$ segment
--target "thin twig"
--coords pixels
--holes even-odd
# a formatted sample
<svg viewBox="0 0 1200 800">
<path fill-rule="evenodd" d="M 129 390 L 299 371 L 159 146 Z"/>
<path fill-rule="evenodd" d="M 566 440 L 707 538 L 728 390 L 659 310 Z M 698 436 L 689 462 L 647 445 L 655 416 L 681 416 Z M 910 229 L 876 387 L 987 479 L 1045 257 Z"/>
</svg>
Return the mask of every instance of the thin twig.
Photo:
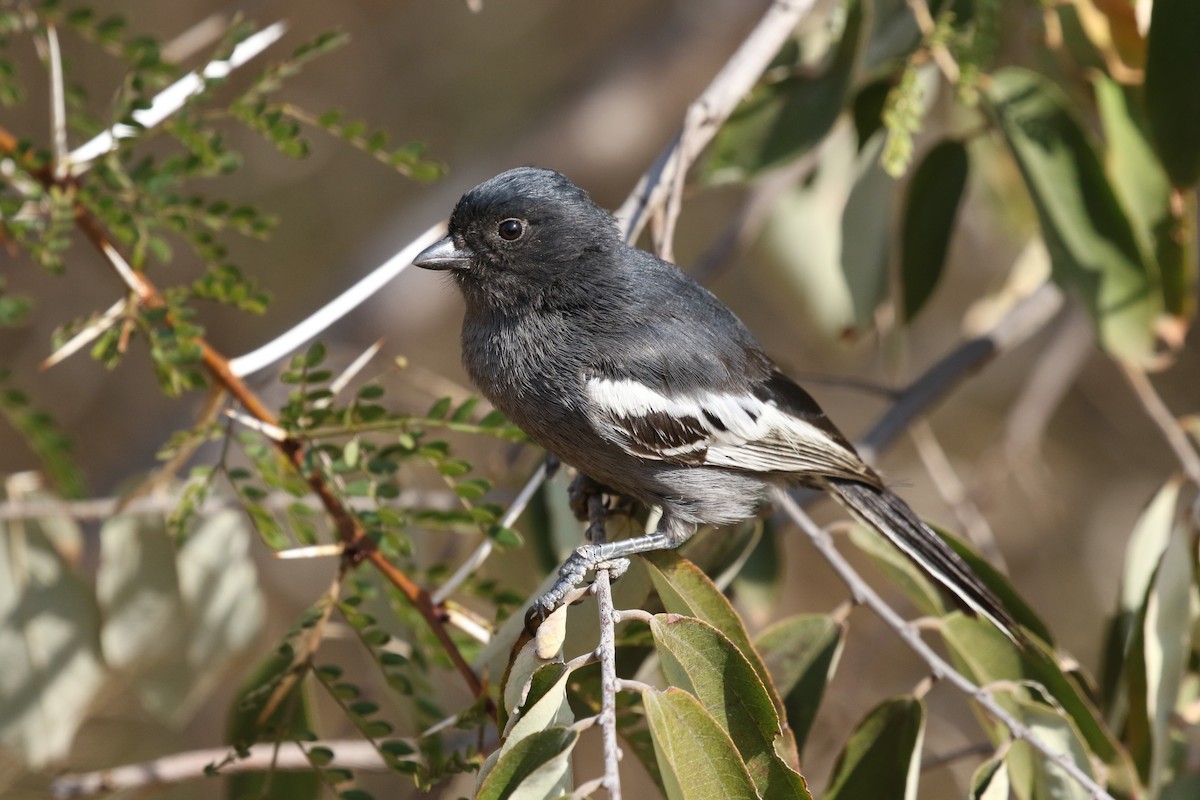
<svg viewBox="0 0 1200 800">
<path fill-rule="evenodd" d="M 223 78 L 258 55 L 281 38 L 288 27 L 285 22 L 276 22 L 255 33 L 237 45 L 226 60 L 210 62 L 202 71 L 189 73 L 156 95 L 148 108 L 132 111 L 132 117 L 139 127 L 118 123 L 74 150 L 68 156 L 71 175 L 77 176 L 88 170 L 94 161 L 111 151 L 119 140 L 142 135 L 147 130 L 157 126 L 182 109 L 190 98 L 204 89 L 207 80 Z"/>
<path fill-rule="evenodd" d="M 1044 283 L 1024 299 L 1018 302 L 988 333 L 968 340 L 931 367 L 897 396 L 896 401 L 856 446 L 865 460 L 872 462 L 917 418 L 938 402 L 960 381 L 999 354 L 1010 350 L 1044 327 L 1053 317 L 1063 302 L 1062 292 L 1050 283 Z"/>
<path fill-rule="evenodd" d="M 433 601 L 438 604 L 442 603 L 486 561 L 494 548 L 494 541 L 486 536 L 473 553 L 458 568 L 451 576 L 433 595 Z M 499 523 L 501 527 L 510 528 L 516 523 L 537 490 L 551 473 L 548 462 L 544 460 L 526 483 L 512 503 Z"/>
<path fill-rule="evenodd" d="M 61 181 L 70 174 L 70 162 L 66 116 L 64 79 L 62 57 L 56 25 L 52 22 L 46 24 L 47 57 L 49 61 L 51 100 L 50 106 L 53 141 L 53 174 L 56 181 Z"/>
<path fill-rule="evenodd" d="M 944 43 L 929 41 L 936 30 L 936 23 L 932 15 L 929 5 L 923 0 L 906 0 L 908 5 L 923 36 L 927 41 L 927 45 L 935 62 L 946 78 L 953 85 L 957 85 L 961 74 L 959 66 L 954 57 Z"/>
<path fill-rule="evenodd" d="M 700 96 L 688 107 L 683 128 L 642 177 L 632 193 L 615 214 L 627 241 L 636 240 L 650 215 L 662 206 L 680 174 L 686 172 L 723 123 L 752 88 L 798 24 L 812 9 L 817 0 L 775 0 L 758 24 Z"/>
<path fill-rule="evenodd" d="M 62 775 L 53 782 L 51 792 L 55 798 L 81 797 L 101 793 L 173 784 L 204 778 L 206 766 L 227 761 L 233 750 L 226 746 L 171 754 L 151 761 L 87 773 Z M 302 748 L 324 747 L 334 752 L 334 760 L 327 766 L 364 771 L 386 771 L 390 768 L 370 743 L 362 740 L 332 740 L 301 743 L 293 742 L 266 742 L 250 746 L 247 757 L 230 759 L 219 770 L 224 775 L 272 770 L 289 771 L 311 771 L 312 764 Z"/>
<path fill-rule="evenodd" d="M 1189 479 L 1194 484 L 1200 487 L 1200 457 L 1178 420 L 1166 405 L 1158 394 L 1145 372 L 1136 366 L 1125 362 L 1119 362 L 1120 367 L 1147 414 L 1160 430 L 1178 459 Z"/>
<path fill-rule="evenodd" d="M 269 342 L 250 352 L 230 360 L 230 369 L 237 377 L 246 377 L 286 357 L 317 336 L 377 292 L 385 285 L 412 264 L 412 260 L 424 249 L 445 234 L 445 221 L 433 225 L 389 259 L 325 305 L 293 327 Z"/>
<path fill-rule="evenodd" d="M 775 502 L 798 525 L 851 591 L 857 601 L 868 606 L 930 667 L 937 678 L 945 680 L 979 704 L 991 717 L 1005 726 L 1014 738 L 1023 740 L 1059 767 L 1088 792 L 1093 800 L 1114 800 L 1110 794 L 1065 754 L 1056 751 L 1043 741 L 1026 725 L 1001 706 L 990 693 L 961 674 L 922 639 L 916 627 L 898 614 L 859 575 L 837 549 L 827 531 L 818 526 L 786 492 L 777 489 L 774 493 Z"/>
</svg>

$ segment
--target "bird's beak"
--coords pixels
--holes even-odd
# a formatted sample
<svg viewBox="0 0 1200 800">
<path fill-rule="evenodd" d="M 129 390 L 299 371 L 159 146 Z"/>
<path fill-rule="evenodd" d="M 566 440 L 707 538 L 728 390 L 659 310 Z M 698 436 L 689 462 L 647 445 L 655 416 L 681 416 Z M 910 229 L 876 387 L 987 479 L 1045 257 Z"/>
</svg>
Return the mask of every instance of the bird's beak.
<svg viewBox="0 0 1200 800">
<path fill-rule="evenodd" d="M 419 267 L 432 270 L 464 270 L 469 268 L 473 254 L 469 249 L 456 247 L 451 237 L 447 236 L 424 250 L 414 258 L 413 264 Z"/>
</svg>

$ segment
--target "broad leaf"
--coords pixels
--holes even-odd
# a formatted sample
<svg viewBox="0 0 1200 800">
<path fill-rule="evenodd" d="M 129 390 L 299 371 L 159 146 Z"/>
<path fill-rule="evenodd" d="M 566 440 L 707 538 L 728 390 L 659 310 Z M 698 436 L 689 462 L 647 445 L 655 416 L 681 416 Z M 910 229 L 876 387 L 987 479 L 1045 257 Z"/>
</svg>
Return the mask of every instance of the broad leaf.
<svg viewBox="0 0 1200 800">
<path fill-rule="evenodd" d="M 180 639 L 179 621 L 184 612 L 176 566 L 176 547 L 167 533 L 162 517 L 155 515 L 120 515 L 111 518 L 101 526 L 99 535 L 101 551 L 96 590 L 104 618 L 101 636 L 107 660 L 114 667 L 125 667 L 157 657 L 187 644 Z"/>
<path fill-rule="evenodd" d="M 916 800 L 925 722 L 925 709 L 923 701 L 912 697 L 900 697 L 887 700 L 872 710 L 854 731 L 837 759 L 824 800 Z"/>
<path fill-rule="evenodd" d="M 987 685 L 999 682 L 1038 685 L 1067 713 L 1093 753 L 1108 766 L 1114 785 L 1136 786 L 1128 755 L 1105 724 L 1089 695 L 1074 677 L 1063 672 L 1054 653 L 1041 643 L 1031 639 L 1020 648 L 989 623 L 957 613 L 947 618 L 940 630 L 953 660 L 960 671 L 978 685 Z M 999 695 L 997 700 L 1015 714 L 1018 710 L 1016 701 L 1031 690 L 1022 689 L 1012 695 Z M 992 727 L 998 741 L 1007 734 L 1001 727 Z"/>
<path fill-rule="evenodd" d="M 1153 361 L 1155 347 L 1154 326 L 1164 307 L 1158 273 L 1147 268 L 1132 228 L 1104 172 L 1092 144 L 1062 92 L 1039 75 L 1019 68 L 1005 68 L 994 73 L 988 91 L 989 102 L 1030 191 L 1051 258 L 1055 282 L 1079 294 L 1095 321 L 1102 345 L 1116 356 L 1146 365 Z"/>
<path fill-rule="evenodd" d="M 780 621 L 761 632 L 755 641 L 755 647 L 761 654 L 779 692 L 783 696 L 787 722 L 801 751 L 814 721 L 828 683 L 832 678 L 844 645 L 846 626 L 825 615 L 795 615 Z"/>
<path fill-rule="evenodd" d="M 181 645 L 139 673 L 137 688 L 145 708 L 161 718 L 178 721 L 185 719 L 220 676 L 220 672 L 234 658 L 255 642 L 264 620 L 264 602 L 249 549 L 253 536 L 243 514 L 228 509 L 205 519 L 177 553 L 177 569 L 184 612 L 175 623 Z"/>
<path fill-rule="evenodd" d="M 1060 766 L 1023 740 L 1012 743 L 1006 758 L 1007 771 L 1013 793 L 1021 800 L 1089 800 L 1092 795 Z M 1039 703 L 1019 699 L 1014 702 L 1014 715 L 1029 727 L 1038 740 L 1055 752 L 1064 754 L 1088 776 L 1095 778 L 1086 748 L 1072 720 L 1057 710 Z"/>
<path fill-rule="evenodd" d="M 100 640 L 100 615 L 90 588 L 68 567 L 47 536 L 38 527 L 11 523 L 0 524 L 0 663 L 0 742 L 19 756 L 28 765 L 37 769 L 64 758 L 104 679 Z"/>
<path fill-rule="evenodd" d="M 766 72 L 762 81 L 733 113 L 717 134 L 703 169 L 709 181 L 744 180 L 802 154 L 826 136 L 845 105 L 862 31 L 863 3 L 854 0 L 850 3 L 840 40 L 829 54 L 827 63 L 821 74 L 812 77 L 810 67 L 803 63 L 801 49 L 795 42 L 791 43 Z"/>
<path fill-rule="evenodd" d="M 1122 680 L 1131 643 L 1134 638 L 1151 583 L 1174 530 L 1178 500 L 1182 479 L 1176 476 L 1161 487 L 1139 516 L 1126 546 L 1122 580 L 1117 612 L 1110 626 L 1106 648 L 1104 680 L 1102 686 L 1111 721 L 1122 719 L 1127 709 L 1128 697 L 1124 691 L 1126 682 Z"/>
<path fill-rule="evenodd" d="M 770 674 L 751 642 L 742 621 L 728 600 L 699 568 L 673 551 L 666 550 L 643 554 L 651 579 L 664 607 L 668 612 L 702 620 L 720 631 L 736 646 L 754 669 L 778 709 L 782 711 L 783 705 L 770 679 Z"/>
<path fill-rule="evenodd" d="M 651 628 L 660 656 L 663 673 L 671 685 L 691 692 L 732 739 L 760 793 L 765 797 L 780 798 L 808 796 L 802 778 L 785 764 L 775 751 L 776 741 L 782 734 L 779 715 L 768 691 L 754 669 L 734 644 L 713 626 L 696 619 L 661 613 L 652 619 Z"/>
<path fill-rule="evenodd" d="M 570 791 L 570 755 L 578 739 L 578 733 L 568 728 L 554 727 L 525 737 L 496 759 L 494 766 L 480 779 L 475 800 L 550 800 Z"/>
<path fill-rule="evenodd" d="M 1126 729 L 1126 737 L 1142 777 L 1149 787 L 1152 796 L 1157 794 L 1168 774 L 1168 757 L 1175 745 L 1172 733 L 1172 720 L 1191 654 L 1192 608 L 1195 597 L 1191 535 L 1184 526 L 1176 526 L 1166 545 L 1148 590 L 1129 651 L 1126 672 L 1129 696 L 1129 716 Z"/>
<path fill-rule="evenodd" d="M 694 696 L 680 689 L 670 688 L 663 692 L 643 690 L 642 698 L 660 770 L 669 800 L 755 800 L 760 797 L 740 756 L 729 736 Z"/>
<path fill-rule="evenodd" d="M 1001 758 L 993 758 L 983 764 L 977 769 L 972 777 L 968 800 L 1010 800 L 1010 783 L 1006 761 Z"/>
<path fill-rule="evenodd" d="M 1196 312 L 1196 269 L 1195 214 L 1173 202 L 1170 181 L 1149 140 L 1136 87 L 1123 87 L 1115 81 L 1101 75 L 1095 79 L 1096 97 L 1108 144 L 1107 159 L 1109 172 L 1115 189 L 1139 238 L 1144 252 L 1151 255 L 1161 274 L 1164 304 L 1168 313 L 1190 320 Z"/>
</svg>

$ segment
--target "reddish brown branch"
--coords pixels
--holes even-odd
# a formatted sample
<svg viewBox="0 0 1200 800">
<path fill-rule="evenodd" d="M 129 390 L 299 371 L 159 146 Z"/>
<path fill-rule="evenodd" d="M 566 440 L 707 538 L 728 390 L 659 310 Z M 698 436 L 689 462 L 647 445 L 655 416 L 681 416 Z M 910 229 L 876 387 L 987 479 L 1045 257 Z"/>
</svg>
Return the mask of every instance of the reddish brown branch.
<svg viewBox="0 0 1200 800">
<path fill-rule="evenodd" d="M 332 520 L 345 548 L 346 557 L 353 565 L 367 560 L 403 594 L 424 618 L 475 696 L 483 696 L 487 690 L 464 658 L 445 625 L 445 612 L 433 601 L 430 593 L 389 560 L 366 534 L 358 520 L 330 487 L 319 472 L 305 470 L 303 444 L 288 438 L 276 443 L 307 482 Z M 251 416 L 267 424 L 278 425 L 278 418 L 230 368 L 228 359 L 204 340 L 198 339 L 203 364 L 213 379 L 233 396 Z M 116 250 L 111 238 L 100 222 L 84 207 L 77 205 L 75 211 L 76 226 L 103 255 Z M 132 272 L 125 280 L 142 305 L 149 308 L 164 308 L 167 302 L 151 281 L 142 272 Z M 7 155 L 14 154 L 18 143 L 12 134 L 0 127 L 0 152 Z M 52 176 L 42 170 L 34 176 L 47 185 L 53 182 Z"/>
</svg>

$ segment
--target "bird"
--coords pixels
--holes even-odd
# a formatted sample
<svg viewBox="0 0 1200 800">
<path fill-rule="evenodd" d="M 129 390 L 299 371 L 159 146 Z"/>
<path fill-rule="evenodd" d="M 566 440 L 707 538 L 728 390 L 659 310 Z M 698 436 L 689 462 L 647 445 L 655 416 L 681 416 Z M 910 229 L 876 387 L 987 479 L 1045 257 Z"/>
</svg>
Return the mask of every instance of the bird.
<svg viewBox="0 0 1200 800">
<path fill-rule="evenodd" d="M 448 272 L 465 301 L 461 339 L 463 367 L 481 393 L 540 446 L 577 470 L 584 485 L 661 511 L 654 531 L 622 540 L 581 545 L 566 559 L 552 588 L 535 600 L 526 617 L 531 628 L 555 610 L 596 565 L 683 544 L 703 525 L 733 524 L 758 514 L 774 488 L 810 488 L 830 494 L 855 516 L 879 532 L 940 585 L 962 609 L 990 620 L 1011 638 L 1017 626 L 1003 604 L 960 557 L 863 460 L 810 394 L 782 371 L 732 310 L 678 267 L 624 241 L 614 217 L 559 171 L 521 166 L 496 175 L 463 194 L 450 215 L 447 235 L 414 258 L 415 266 Z"/>
</svg>

